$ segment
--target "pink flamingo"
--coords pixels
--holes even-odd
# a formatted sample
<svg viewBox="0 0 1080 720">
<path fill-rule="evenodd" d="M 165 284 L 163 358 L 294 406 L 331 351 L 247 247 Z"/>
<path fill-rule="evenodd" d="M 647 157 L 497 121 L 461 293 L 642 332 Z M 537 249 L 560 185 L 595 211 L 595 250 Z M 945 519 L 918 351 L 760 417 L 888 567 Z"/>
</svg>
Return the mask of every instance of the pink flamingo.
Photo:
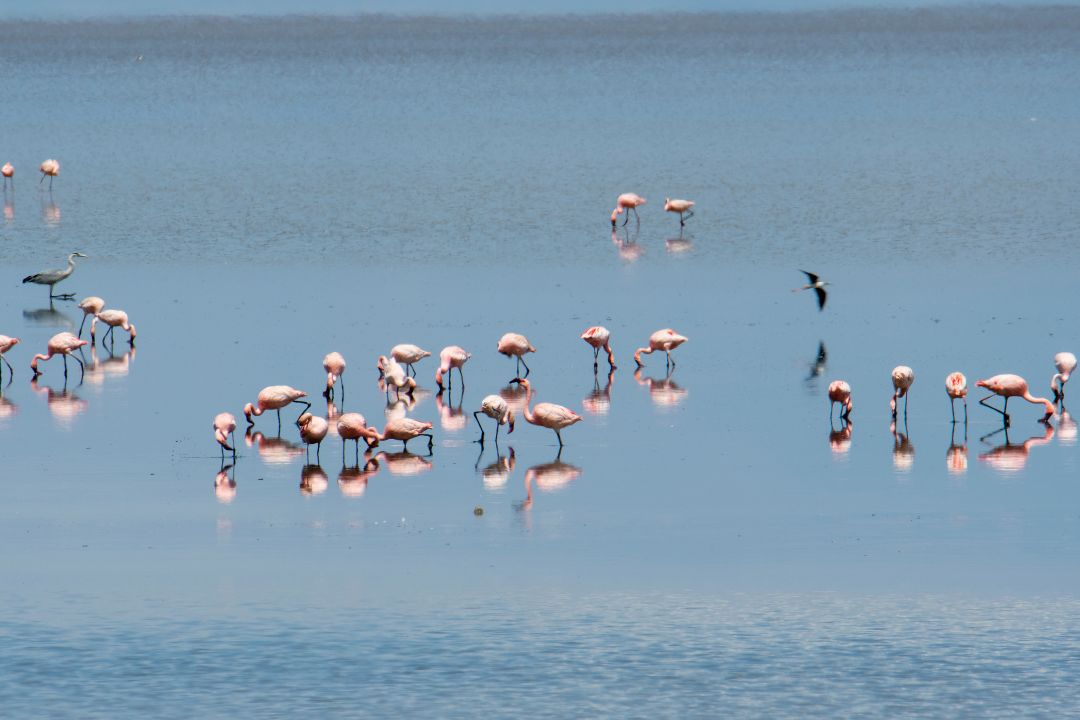
<svg viewBox="0 0 1080 720">
<path fill-rule="evenodd" d="M 11 180 L 11 184 L 13 188 L 13 177 L 15 168 L 10 162 L 6 162 L 0 169 L 0 174 L 2 174 L 4 178 L 4 188 L 6 189 L 9 179 Z"/>
<path fill-rule="evenodd" d="M 507 402 L 501 395 L 492 394 L 483 398 L 480 409 L 472 413 L 482 433 L 478 442 L 483 446 L 485 434 L 478 416 L 482 413 L 496 421 L 495 441 L 497 446 L 499 427 L 506 423 L 509 427 L 508 434 L 513 432 L 515 423 L 514 415 Z"/>
<path fill-rule="evenodd" d="M 1077 358 L 1072 352 L 1060 352 L 1055 355 L 1054 360 L 1055 365 L 1058 372 L 1052 377 L 1051 386 L 1055 402 L 1059 399 L 1064 399 L 1064 386 L 1077 365 Z"/>
<path fill-rule="evenodd" d="M 416 372 L 413 364 L 431 355 L 429 351 L 424 350 L 417 345 L 409 344 L 397 344 L 391 350 L 391 357 L 402 365 L 415 376 Z"/>
<path fill-rule="evenodd" d="M 277 410 L 279 434 L 281 425 L 280 410 L 290 404 L 295 403 L 304 405 L 301 415 L 311 407 L 311 403 L 301 400 L 308 394 L 286 385 L 268 386 L 260 391 L 257 398 L 257 406 L 248 402 L 244 407 L 244 413 L 249 427 L 254 425 L 253 416 L 259 416 L 268 410 Z"/>
<path fill-rule="evenodd" d="M 977 381 L 975 386 L 987 388 L 992 393 L 979 401 L 984 406 L 1002 415 L 1007 428 L 1010 424 L 1010 417 L 1007 411 L 1008 400 L 1012 397 L 1019 397 L 1033 404 L 1043 403 L 1047 411 L 1041 420 L 1044 424 L 1055 413 L 1055 407 L 1048 399 L 1034 397 L 1029 393 L 1028 384 L 1024 378 L 1013 374 L 1000 374 L 987 379 Z M 1004 409 L 1000 410 L 986 403 L 994 394 L 1005 398 Z"/>
<path fill-rule="evenodd" d="M 404 368 L 395 360 L 384 356 L 380 356 L 378 362 L 378 366 L 384 374 L 385 380 L 385 388 L 388 399 L 389 388 L 393 386 L 398 396 L 403 388 L 406 390 L 407 394 L 412 395 L 417 386 L 416 380 L 408 376 Z"/>
<path fill-rule="evenodd" d="M 8 367 L 10 376 L 13 377 L 13 369 L 9 361 L 3 355 L 20 342 L 19 338 L 10 337 L 5 335 L 0 335 L 0 358 Z M 0 376 L 2 376 L 2 369 L 0 369 Z"/>
<path fill-rule="evenodd" d="M 335 384 L 340 378 L 343 395 L 344 398 L 344 388 L 342 376 L 346 368 L 346 363 L 344 357 L 339 353 L 335 351 L 327 354 L 323 360 L 323 366 L 327 374 L 327 385 L 323 395 L 328 400 L 333 397 Z"/>
<path fill-rule="evenodd" d="M 674 367 L 675 363 L 671 356 L 671 351 L 687 341 L 686 337 L 680 335 L 670 328 L 655 331 L 650 337 L 648 347 L 638 348 L 633 356 L 638 367 L 642 367 L 643 363 L 640 360 L 640 354 L 650 354 L 656 351 L 665 351 L 667 358 L 667 365 Z"/>
<path fill-rule="evenodd" d="M 520 378 L 515 378 L 509 382 L 526 388 L 526 396 L 523 414 L 528 423 L 554 430 L 557 437 L 560 449 L 564 446 L 561 437 L 561 429 L 580 422 L 583 418 L 568 408 L 552 403 L 539 403 L 531 411 L 529 407 L 531 401 L 532 389 L 528 380 Z"/>
<path fill-rule="evenodd" d="M 631 210 L 639 223 L 640 218 L 636 209 L 638 206 L 646 204 L 646 199 L 634 193 L 625 193 L 618 196 L 616 206 L 611 215 L 611 223 L 613 227 L 616 225 L 617 216 L 621 214 L 625 211 L 628 214 L 624 220 L 623 225 L 627 223 L 629 219 L 629 213 Z"/>
<path fill-rule="evenodd" d="M 598 358 L 599 352 L 602 348 L 607 352 L 609 365 L 613 371 L 616 367 L 613 354 L 610 344 L 610 331 L 606 328 L 602 326 L 592 326 L 585 330 L 580 337 L 594 349 L 594 374 L 598 368 Z"/>
<path fill-rule="evenodd" d="M 408 441 L 421 436 L 428 437 L 428 449 L 430 454 L 433 447 L 433 437 L 428 431 L 433 428 L 433 424 L 429 422 L 423 422 L 408 418 L 395 418 L 387 421 L 383 431 L 376 436 L 380 441 L 391 440 L 401 440 L 406 451 Z"/>
<path fill-rule="evenodd" d="M 950 399 L 950 405 L 952 412 L 953 423 L 956 423 L 955 414 L 955 399 L 963 399 L 964 403 L 964 422 L 967 423 L 967 380 L 965 375 L 960 372 L 952 372 L 946 378 L 945 383 L 947 394 Z"/>
<path fill-rule="evenodd" d="M 67 357 L 70 356 L 80 364 L 81 378 L 85 372 L 83 361 L 72 354 L 75 350 L 90 343 L 78 338 L 69 332 L 62 332 L 53 336 L 47 343 L 47 354 L 39 354 L 34 356 L 31 362 L 31 368 L 35 377 L 42 374 L 37 365 L 39 360 L 48 361 L 55 355 L 61 355 L 64 360 L 64 375 L 67 379 Z"/>
<path fill-rule="evenodd" d="M 471 355 L 462 348 L 458 346 L 447 346 L 440 352 L 440 366 L 437 370 L 435 376 L 435 381 L 440 390 L 443 390 L 442 377 L 445 372 L 447 379 L 447 386 L 451 388 L 452 384 L 451 373 L 454 368 L 458 369 L 462 386 L 464 389 L 464 381 L 462 371 L 462 366 L 470 359 Z"/>
<path fill-rule="evenodd" d="M 49 189 L 52 189 L 53 178 L 59 175 L 60 171 L 60 163 L 54 159 L 47 159 L 41 163 L 40 168 L 42 175 L 39 185 L 42 183 L 47 175 L 50 179 L 50 184 Z"/>
<path fill-rule="evenodd" d="M 692 209 L 696 203 L 692 201 L 681 199 L 675 199 L 665 198 L 665 203 L 664 210 L 668 212 L 678 213 L 680 216 L 680 226 L 684 226 L 686 220 L 694 215 Z"/>
<path fill-rule="evenodd" d="M 891 375 L 894 391 L 890 404 L 893 419 L 897 416 L 898 399 L 902 397 L 905 401 L 904 414 L 906 418 L 907 410 L 907 394 L 914 381 L 914 372 L 909 366 L 896 366 L 893 370 Z"/>
<path fill-rule="evenodd" d="M 221 447 L 221 456 L 224 461 L 224 454 L 226 450 L 231 451 L 235 460 L 236 455 L 234 434 L 237 424 L 236 419 L 231 413 L 223 412 L 215 416 L 213 423 L 214 434 L 216 440 Z M 233 446 L 229 445 L 228 441 L 231 436 L 233 439 Z"/>
<path fill-rule="evenodd" d="M 529 375 L 530 369 L 524 361 L 524 355 L 528 353 L 537 351 L 526 338 L 527 337 L 517 333 L 506 333 L 499 339 L 497 347 L 497 351 L 507 357 L 515 356 L 519 364 L 516 368 L 516 372 L 520 374 L 520 365 L 524 365 L 526 370 L 525 378 Z"/>
<path fill-rule="evenodd" d="M 300 430 L 300 436 L 305 445 L 305 457 L 312 443 L 317 445 L 317 463 L 320 462 L 321 443 L 325 438 L 329 430 L 329 424 L 326 419 L 312 414 L 305 411 L 298 419 L 296 423 Z"/>
<path fill-rule="evenodd" d="M 102 298 L 95 296 L 88 296 L 78 303 L 78 306 L 84 313 L 78 334 L 80 338 L 85 325 L 87 317 L 96 315 L 102 311 L 105 306 L 105 302 Z"/>
<path fill-rule="evenodd" d="M 368 448 L 378 445 L 378 430 L 367 426 L 365 417 L 359 413 L 345 413 L 339 417 L 336 424 L 338 435 L 342 439 L 343 457 L 344 462 L 346 440 L 354 440 L 358 458 L 358 442 L 363 438 Z"/>
<path fill-rule="evenodd" d="M 114 331 L 117 326 L 129 333 L 129 345 L 135 346 L 136 331 L 135 326 L 129 322 L 127 313 L 121 310 L 109 309 L 111 310 L 104 310 L 95 314 L 94 319 L 91 323 L 90 336 L 91 334 L 91 344 L 95 343 L 96 325 L 99 320 L 108 326 L 108 330 L 103 335 L 103 347 L 106 336 L 111 336 L 114 344 L 115 338 Z"/>
<path fill-rule="evenodd" d="M 843 407 L 840 416 L 842 420 L 848 420 L 853 408 L 851 388 L 849 384 L 842 380 L 836 380 L 831 382 L 828 388 L 828 397 L 830 400 L 830 422 L 832 419 L 833 407 L 837 402 Z"/>
</svg>

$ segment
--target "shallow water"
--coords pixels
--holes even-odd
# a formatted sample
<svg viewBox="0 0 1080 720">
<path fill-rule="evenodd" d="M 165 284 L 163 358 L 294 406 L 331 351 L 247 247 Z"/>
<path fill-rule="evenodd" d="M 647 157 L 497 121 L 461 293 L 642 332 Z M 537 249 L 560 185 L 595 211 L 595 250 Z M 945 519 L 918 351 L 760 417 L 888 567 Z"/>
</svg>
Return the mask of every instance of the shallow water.
<svg viewBox="0 0 1080 720">
<path fill-rule="evenodd" d="M 1015 402 L 1009 436 L 973 392 L 968 426 L 952 426 L 942 383 L 949 370 L 977 377 L 1017 371 L 1045 394 L 1055 352 L 1079 347 L 1069 281 L 1079 258 L 1069 242 L 1075 223 L 1078 12 L 993 10 L 466 21 L 415 19 L 15 23 L 2 66 L 4 148 L 18 169 L 0 234 L 8 283 L 0 284 L 1 332 L 22 337 L 0 408 L 6 499 L 0 510 L 5 579 L 0 705 L 26 713 L 138 715 L 153 707 L 180 716 L 506 713 L 527 703 L 542 714 L 799 715 L 1060 714 L 1075 707 L 1077 554 L 1076 422 L 1065 412 L 1040 426 L 1037 408 Z M 464 387 L 434 395 L 432 358 L 417 365 L 422 388 L 409 415 L 436 423 L 431 457 L 405 456 L 389 441 L 364 472 L 342 470 L 341 443 L 332 436 L 307 463 L 294 426 L 264 415 L 225 475 L 208 425 L 219 410 L 239 411 L 266 384 L 305 388 L 323 414 L 321 356 L 337 349 L 349 360 L 341 411 L 359 411 L 381 426 L 386 406 L 374 359 L 398 341 L 470 349 Z M 127 309 L 140 334 L 133 354 L 119 333 L 113 356 L 99 348 L 84 377 L 53 359 L 34 385 L 26 365 L 55 331 L 78 328 L 81 311 L 16 281 L 78 249 L 91 256 L 61 288 Z M 514 376 L 514 363 L 494 353 L 499 335 L 522 331 L 539 350 L 528 358 L 538 398 L 582 412 L 560 455 L 551 433 L 525 424 L 480 450 L 471 411 Z M 690 336 L 670 377 L 655 354 L 636 376 L 631 352 L 665 325 Z M 849 438 L 829 427 L 825 386 L 837 376 L 852 383 L 856 408 Z M 611 328 L 619 369 L 594 375 L 581 330 L 598 322 Z M 901 363 L 916 369 L 906 424 L 889 428 L 890 368 Z M 615 195 L 630 189 L 647 196 L 641 222 L 612 233 L 606 221 Z M 824 313 L 795 288 L 803 266 L 834 282 Z M 699 201 L 684 233 L 661 209 L 665 192 Z M 64 164 L 51 193 L 34 186 L 33 166 L 53 154 Z"/>
</svg>

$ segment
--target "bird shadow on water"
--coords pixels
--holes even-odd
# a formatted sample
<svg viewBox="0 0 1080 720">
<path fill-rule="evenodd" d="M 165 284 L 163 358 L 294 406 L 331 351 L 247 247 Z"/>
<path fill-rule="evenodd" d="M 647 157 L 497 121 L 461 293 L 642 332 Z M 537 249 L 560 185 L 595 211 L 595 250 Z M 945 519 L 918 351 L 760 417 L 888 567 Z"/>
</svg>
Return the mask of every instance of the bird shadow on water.
<svg viewBox="0 0 1080 720">
<path fill-rule="evenodd" d="M 804 379 L 804 385 L 808 394 L 816 396 L 819 391 L 818 381 L 827 368 L 828 355 L 824 340 L 819 341 L 818 348 L 813 360 L 808 363 L 808 373 Z"/>
<path fill-rule="evenodd" d="M 980 441 L 992 448 L 978 455 L 978 459 L 996 470 L 1006 473 L 1018 472 L 1023 469 L 1026 464 L 1031 448 L 1038 446 L 1049 444 L 1055 435 L 1055 428 L 1048 423 L 1043 423 L 1044 431 L 1042 435 L 1034 435 L 1020 443 L 1013 443 L 1009 436 L 1010 427 L 1004 426 L 981 437 Z M 988 439 L 1002 433 L 1005 442 L 996 446 L 992 446 Z"/>
<path fill-rule="evenodd" d="M 23 318 L 30 324 L 34 326 L 45 327 L 56 327 L 71 330 L 75 328 L 74 322 L 70 316 L 60 310 L 56 309 L 54 300 L 50 299 L 49 307 L 45 308 L 31 309 L 23 309 Z M 74 302 L 70 300 L 60 300 L 60 302 Z"/>
</svg>

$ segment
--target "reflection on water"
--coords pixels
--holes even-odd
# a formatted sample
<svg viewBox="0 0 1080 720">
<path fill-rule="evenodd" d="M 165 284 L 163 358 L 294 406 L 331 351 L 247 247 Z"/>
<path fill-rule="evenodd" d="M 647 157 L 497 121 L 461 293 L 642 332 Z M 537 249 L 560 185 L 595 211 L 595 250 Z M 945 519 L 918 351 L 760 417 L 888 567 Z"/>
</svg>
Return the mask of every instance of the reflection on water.
<svg viewBox="0 0 1080 720">
<path fill-rule="evenodd" d="M 634 262 L 640 258 L 644 253 L 644 247 L 636 241 L 639 233 L 637 228 L 631 237 L 629 227 L 625 226 L 618 230 L 613 229 L 611 233 L 611 238 L 612 242 L 616 247 L 620 257 L 623 261 L 630 262 Z"/>
<path fill-rule="evenodd" d="M 134 346 L 130 346 L 127 352 L 117 355 L 110 350 L 104 359 L 99 359 L 96 346 L 91 345 L 90 350 L 90 359 L 85 365 L 85 373 L 84 382 L 88 385 L 98 386 L 102 385 L 107 377 L 124 377 L 129 374 L 136 350 Z"/>
<path fill-rule="evenodd" d="M 235 474 L 234 465 L 230 464 L 222 467 L 215 477 L 214 484 L 214 488 L 216 499 L 223 504 L 229 504 L 235 499 L 236 493 L 236 483 L 234 477 L 230 476 L 230 470 Z"/>
<path fill-rule="evenodd" d="M 498 391 L 498 395 L 504 400 L 516 416 L 523 416 L 525 406 L 527 399 L 527 393 L 526 389 L 518 384 L 509 384 Z"/>
<path fill-rule="evenodd" d="M 384 413 L 387 422 L 406 417 L 419 405 L 431 395 L 431 391 L 418 387 L 411 394 L 403 393 L 398 396 L 391 396 L 387 398 Z M 385 382 L 380 378 L 379 383 L 380 390 L 385 388 Z"/>
<path fill-rule="evenodd" d="M 615 370 L 609 369 L 604 387 L 600 388 L 599 376 L 594 372 L 594 385 L 592 390 L 582 401 L 583 409 L 587 412 L 594 415 L 607 415 L 610 409 L 610 396 Z"/>
<path fill-rule="evenodd" d="M 14 219 L 15 215 L 14 200 L 14 192 L 5 188 L 4 193 L 4 216 L 6 223 L 10 224 Z"/>
<path fill-rule="evenodd" d="M 275 465 L 287 464 L 304 454 L 304 447 L 288 441 L 280 437 L 267 437 L 260 431 L 255 431 L 249 426 L 244 437 L 247 447 L 256 447 L 260 458 L 268 464 Z"/>
<path fill-rule="evenodd" d="M 1058 417 L 1057 436 L 1060 444 L 1068 446 L 1076 444 L 1078 428 L 1077 423 L 1071 416 L 1062 403 Z"/>
<path fill-rule="evenodd" d="M 301 469 L 300 481 L 299 488 L 302 495 L 311 496 L 323 494 L 327 489 L 329 484 L 327 475 L 320 465 L 312 464 L 305 464 Z"/>
<path fill-rule="evenodd" d="M 365 461 L 363 466 L 343 467 L 339 473 L 338 480 L 339 489 L 343 497 L 357 498 L 364 495 L 370 478 L 378 474 L 380 467 L 378 460 L 372 457 L 372 451 L 366 451 L 363 456 Z"/>
<path fill-rule="evenodd" d="M 956 475 L 966 474 L 968 467 L 967 434 L 967 424 L 963 422 L 963 436 L 962 441 L 958 442 L 956 436 L 959 423 L 953 422 L 952 427 L 950 441 L 950 445 L 947 451 L 946 458 L 948 473 Z"/>
<path fill-rule="evenodd" d="M 675 367 L 668 366 L 667 373 L 663 380 L 641 375 L 643 368 L 639 367 L 635 372 L 633 377 L 638 384 L 648 387 L 650 398 L 654 404 L 662 409 L 669 409 L 680 404 L 689 392 L 674 381 L 672 377 Z"/>
<path fill-rule="evenodd" d="M 532 488 L 534 483 L 538 490 L 545 492 L 555 492 L 563 489 L 580 476 L 582 472 L 577 466 L 561 461 L 561 449 L 552 462 L 535 465 L 527 469 L 525 475 L 525 481 L 526 499 L 517 507 L 522 510 L 527 510 L 531 508 L 533 500 Z"/>
<path fill-rule="evenodd" d="M 840 428 L 838 429 L 831 425 L 829 436 L 829 444 L 830 450 L 834 458 L 841 459 L 846 459 L 847 454 L 850 450 L 853 431 L 853 424 L 850 419 L 846 420 L 842 418 L 840 420 Z M 830 423 L 834 422 L 830 417 Z"/>
<path fill-rule="evenodd" d="M 42 213 L 42 219 L 47 226 L 56 227 L 60 225 L 61 215 L 60 207 L 55 201 L 51 191 L 42 195 L 42 203 L 41 207 Z"/>
<path fill-rule="evenodd" d="M 465 387 L 461 387 L 458 394 L 458 401 L 456 406 L 452 403 L 453 387 L 448 391 L 441 391 L 435 394 L 435 400 L 439 415 L 441 428 L 448 432 L 459 432 L 465 428 L 467 419 L 462 406 Z"/>
<path fill-rule="evenodd" d="M 3 395 L 2 391 L 0 391 L 0 419 L 4 419 L 12 417 L 18 413 L 18 405 Z M 11 381 L 9 377 L 8 383 L 9 385 Z"/>
<path fill-rule="evenodd" d="M 476 469 L 486 489 L 490 491 L 502 490 L 505 486 L 511 473 L 516 465 L 516 454 L 514 448 L 510 446 L 508 455 L 499 454 L 493 462 L 482 468 L 478 465 L 484 454 L 484 450 L 482 447 L 477 460 Z"/>
<path fill-rule="evenodd" d="M 904 417 L 903 432 L 899 431 L 895 419 L 890 424 L 890 431 L 894 440 L 892 459 L 894 469 L 900 472 L 909 472 L 914 464 L 915 449 L 908 436 L 906 411 Z"/>
<path fill-rule="evenodd" d="M 826 347 L 823 341 L 819 341 L 818 348 L 814 358 L 809 364 L 809 372 L 805 379 L 806 388 L 809 393 L 816 396 L 818 393 L 818 380 L 823 374 L 827 367 L 827 362 L 828 356 Z"/>
<path fill-rule="evenodd" d="M 30 325 L 35 326 L 53 328 L 61 328 L 74 331 L 75 327 L 74 321 L 65 313 L 55 307 L 53 300 L 50 300 L 49 307 L 30 310 L 23 310 L 23 317 Z M 60 302 L 68 302 L 65 300 L 60 300 Z"/>
<path fill-rule="evenodd" d="M 407 476 L 417 475 L 431 469 L 433 464 L 426 458 L 431 456 L 422 456 L 406 451 L 392 453 L 380 452 L 376 457 L 387 469 L 392 475 Z"/>
<path fill-rule="evenodd" d="M 1037 446 L 1045 445 L 1051 442 L 1055 432 L 1054 428 L 1048 423 L 1043 423 L 1045 432 L 1041 435 L 1035 435 L 1020 443 L 1013 443 L 1009 436 L 1010 427 L 1003 427 L 984 436 L 980 440 L 990 446 L 989 438 L 1003 433 L 1005 443 L 994 447 L 990 450 L 979 455 L 978 459 L 999 472 L 1006 473 L 1014 473 L 1023 469 L 1027 461 L 1030 449 Z"/>
<path fill-rule="evenodd" d="M 667 239 L 665 242 L 665 248 L 668 253 L 676 255 L 687 253 L 692 250 L 693 246 L 691 240 L 680 235 L 680 237 Z"/>
<path fill-rule="evenodd" d="M 82 414 L 87 409 L 87 403 L 68 389 L 66 383 L 59 391 L 39 383 L 39 377 L 34 377 L 31 381 L 31 389 L 39 394 L 45 394 L 47 398 L 47 406 L 52 416 L 63 429 L 69 429 L 78 415 Z"/>
</svg>

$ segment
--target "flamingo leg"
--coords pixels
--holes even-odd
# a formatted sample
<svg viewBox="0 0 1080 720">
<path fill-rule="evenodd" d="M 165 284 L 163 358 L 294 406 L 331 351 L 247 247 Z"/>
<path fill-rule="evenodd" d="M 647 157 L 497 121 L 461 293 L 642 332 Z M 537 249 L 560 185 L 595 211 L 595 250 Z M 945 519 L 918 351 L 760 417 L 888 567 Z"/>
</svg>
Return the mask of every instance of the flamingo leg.
<svg viewBox="0 0 1080 720">
<path fill-rule="evenodd" d="M 830 404 L 830 423 L 832 423 L 833 419 L 833 414 L 835 403 L 836 405 L 835 401 L 831 401 Z"/>
<path fill-rule="evenodd" d="M 317 445 L 317 464 L 321 464 L 321 440 Z"/>
<path fill-rule="evenodd" d="M 965 396 L 964 401 L 964 420 L 965 428 L 966 428 L 968 420 L 968 416 L 967 401 Z"/>
<path fill-rule="evenodd" d="M 638 223 L 639 225 L 640 221 L 640 217 L 637 211 L 635 206 L 635 208 L 630 208 L 633 210 L 637 224 Z"/>
<path fill-rule="evenodd" d="M 278 435 L 280 438 L 281 430 L 281 420 L 280 409 L 276 409 L 278 424 Z"/>
<path fill-rule="evenodd" d="M 481 434 L 480 439 L 473 442 L 479 442 L 483 447 L 485 434 L 482 424 L 479 420 L 480 411 L 474 411 L 473 415 L 480 430 Z"/>
<path fill-rule="evenodd" d="M 625 214 L 624 223 L 623 221 L 622 226 L 626 225 L 629 219 L 629 212 L 628 210 Z"/>
<path fill-rule="evenodd" d="M 526 371 L 525 375 L 522 377 L 527 378 L 530 372 L 530 368 L 529 367 L 521 357 L 518 358 L 522 365 L 525 367 Z"/>
<path fill-rule="evenodd" d="M 987 401 L 994 397 L 996 395 L 992 394 L 985 397 L 979 401 L 980 404 L 1002 415 L 1005 425 L 1008 426 L 1009 422 L 1009 416 L 1005 410 L 1001 410 L 987 403 Z M 1005 407 L 1007 411 L 1008 398 L 1006 396 L 1005 401 Z"/>
<path fill-rule="evenodd" d="M 83 331 L 85 324 L 87 316 L 85 313 L 84 314 L 77 337 L 81 338 L 81 335 Z"/>
<path fill-rule="evenodd" d="M 465 386 L 462 369 L 459 365 L 458 369 L 459 373 L 459 378 L 461 382 L 462 388 L 463 391 Z"/>
<path fill-rule="evenodd" d="M 560 450 L 560 452 L 563 446 L 563 442 L 561 438 L 561 434 L 559 430 L 555 428 L 555 432 L 558 440 Z"/>
<path fill-rule="evenodd" d="M 12 376 L 13 374 L 13 369 L 10 363 L 6 358 L 1 355 L 0 356 L 0 360 L 3 360 L 4 364 L 8 365 L 9 372 Z"/>
<path fill-rule="evenodd" d="M 338 383 L 340 383 L 340 385 L 342 393 L 342 397 L 341 398 L 343 404 L 345 400 L 345 388 L 343 380 L 343 376 L 338 378 Z"/>
</svg>

